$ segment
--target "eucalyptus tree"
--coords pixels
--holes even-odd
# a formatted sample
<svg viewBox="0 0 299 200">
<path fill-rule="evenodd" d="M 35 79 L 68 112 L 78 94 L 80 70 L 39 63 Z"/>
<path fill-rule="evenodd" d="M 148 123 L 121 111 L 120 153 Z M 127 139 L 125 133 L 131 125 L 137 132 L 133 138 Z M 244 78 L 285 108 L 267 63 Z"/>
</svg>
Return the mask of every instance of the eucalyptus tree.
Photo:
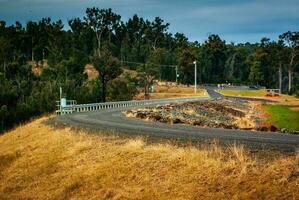
<svg viewBox="0 0 299 200">
<path fill-rule="evenodd" d="M 250 69 L 250 73 L 248 78 L 249 80 L 250 81 L 258 86 L 259 86 L 261 81 L 262 81 L 264 77 L 262 72 L 261 69 L 261 61 L 257 60 L 253 60 L 253 62 L 251 64 Z"/>
<path fill-rule="evenodd" d="M 120 20 L 121 20 L 121 16 L 114 13 L 111 8 L 107 9 L 101 9 L 94 7 L 92 8 L 87 8 L 86 11 L 86 15 L 84 19 L 88 26 L 94 31 L 97 41 L 97 47 L 96 51 L 99 57 L 101 56 L 102 38 L 109 33 L 114 31 L 117 26 L 119 26 Z"/>
<path fill-rule="evenodd" d="M 158 75 L 159 71 L 158 66 L 150 62 L 147 62 L 147 63 L 140 65 L 137 68 L 138 76 L 142 87 L 143 85 L 144 89 L 144 97 L 145 99 L 149 99 L 150 86 L 153 82 L 153 81 Z"/>
<path fill-rule="evenodd" d="M 179 68 L 180 73 L 182 76 L 180 79 L 183 83 L 188 85 L 192 84 L 194 75 L 194 66 L 193 62 L 196 60 L 198 60 L 198 55 L 194 48 L 190 48 L 192 47 L 190 46 L 186 47 L 182 47 L 178 49 L 177 60 Z"/>
<path fill-rule="evenodd" d="M 111 55 L 111 54 L 107 49 L 103 49 L 100 56 L 96 52 L 95 54 L 92 58 L 92 63 L 93 65 L 99 73 L 99 77 L 102 85 L 102 101 L 105 102 L 106 102 L 107 90 L 107 85 L 108 81 L 115 79 L 118 75 L 120 75 L 122 71 L 120 67 L 120 63 L 118 59 Z"/>
<path fill-rule="evenodd" d="M 218 35 L 210 35 L 207 40 L 206 40 L 202 46 L 203 50 L 203 54 L 204 64 L 203 62 L 204 70 L 205 74 L 206 72 L 207 78 L 206 76 L 206 81 L 211 82 L 219 82 L 224 81 L 224 77 L 223 77 L 226 59 L 227 59 L 227 47 L 225 41 L 221 39 Z"/>
<path fill-rule="evenodd" d="M 288 89 L 290 93 L 292 88 L 292 83 L 293 75 L 295 64 L 298 59 L 299 43 L 299 32 L 294 32 L 288 31 L 279 36 L 279 40 L 280 39 L 284 42 L 287 47 L 289 51 L 289 55 L 288 74 Z"/>
<path fill-rule="evenodd" d="M 31 61 L 34 61 L 35 59 L 34 54 L 35 56 L 36 47 L 38 43 L 38 24 L 35 22 L 29 21 L 26 26 L 26 32 L 27 36 L 26 36 L 28 41 L 27 42 L 28 46 L 30 47 L 31 53 Z"/>
<path fill-rule="evenodd" d="M 170 24 L 169 23 L 165 23 L 163 22 L 165 21 L 158 17 L 156 17 L 153 22 L 146 21 L 146 25 L 145 34 L 147 39 L 154 51 L 159 47 L 161 47 L 163 42 L 164 42 L 165 36 Z"/>
</svg>

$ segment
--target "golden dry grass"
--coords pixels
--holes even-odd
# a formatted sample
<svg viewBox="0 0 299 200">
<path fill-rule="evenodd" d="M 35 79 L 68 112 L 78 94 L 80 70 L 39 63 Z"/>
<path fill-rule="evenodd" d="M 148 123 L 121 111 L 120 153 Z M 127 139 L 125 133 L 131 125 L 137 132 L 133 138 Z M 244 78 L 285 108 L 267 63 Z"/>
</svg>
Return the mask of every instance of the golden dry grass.
<svg viewBox="0 0 299 200">
<path fill-rule="evenodd" d="M 279 102 L 284 105 L 291 106 L 299 106 L 299 98 L 293 97 L 295 96 L 285 95 L 281 95 L 280 99 L 279 97 L 278 100 Z"/>
<path fill-rule="evenodd" d="M 194 90 L 194 88 L 192 87 L 188 87 L 184 85 L 175 85 L 175 83 L 172 83 L 172 84 L 168 86 L 166 85 L 156 85 L 155 87 L 155 91 L 154 93 L 150 93 L 150 99 L 156 99 L 173 98 L 177 98 L 196 97 L 208 97 L 208 95 L 205 89 L 197 89 L 197 93 L 195 95 Z M 144 98 L 144 94 L 143 93 L 136 95 L 137 96 L 133 99 L 142 99 Z"/>
<path fill-rule="evenodd" d="M 266 97 L 267 91 L 265 90 L 219 90 L 217 91 L 224 95 L 233 96 L 251 97 Z"/>
<path fill-rule="evenodd" d="M 224 95 L 233 96 L 251 97 L 264 98 L 271 99 L 279 102 L 280 104 L 292 106 L 299 106 L 299 98 L 297 98 L 293 96 L 283 94 L 279 96 L 274 97 L 266 96 L 267 93 L 266 90 L 219 90 L 217 91 Z"/>
<path fill-rule="evenodd" d="M 99 72 L 95 69 L 93 65 L 89 64 L 86 64 L 84 70 L 84 74 L 87 74 L 88 80 L 93 80 L 98 78 L 99 76 Z"/>
<path fill-rule="evenodd" d="M 123 139 L 110 135 L 92 135 L 81 132 L 75 132 L 68 128 L 60 129 L 55 129 L 40 123 L 46 118 L 41 118 L 0 136 L 0 199 L 168 199 L 299 199 L 298 187 L 299 183 L 299 156 L 284 156 L 280 155 L 270 159 L 260 159 L 248 154 L 242 147 L 232 146 L 226 150 L 217 145 L 213 145 L 202 148 L 196 148 L 192 146 L 184 147 L 179 147 L 169 144 L 148 144 L 143 138 Z"/>
</svg>

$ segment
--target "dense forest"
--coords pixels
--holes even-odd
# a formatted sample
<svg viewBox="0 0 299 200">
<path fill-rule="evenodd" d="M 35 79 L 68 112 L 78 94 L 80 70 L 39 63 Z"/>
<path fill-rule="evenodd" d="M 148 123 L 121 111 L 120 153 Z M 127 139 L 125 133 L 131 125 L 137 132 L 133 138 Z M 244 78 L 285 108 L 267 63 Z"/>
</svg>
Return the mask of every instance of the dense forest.
<svg viewBox="0 0 299 200">
<path fill-rule="evenodd" d="M 142 88 L 147 94 L 150 83 L 155 79 L 171 81 L 175 81 L 176 77 L 175 66 L 179 73 L 179 83 L 193 84 L 194 76 L 194 68 L 193 61 L 197 60 L 198 66 L 198 84 L 215 83 L 252 84 L 272 88 L 280 88 L 285 92 L 299 94 L 299 32 L 294 32 L 287 30 L 279 36 L 275 42 L 263 37 L 259 43 L 252 44 L 248 43 L 242 44 L 228 43 L 217 35 L 211 34 L 204 43 L 192 42 L 182 33 L 173 34 L 168 30 L 170 25 L 157 16 L 152 21 L 146 20 L 136 15 L 126 21 L 121 21 L 121 16 L 115 13 L 110 9 L 88 8 L 84 17 L 69 20 L 66 28 L 61 20 L 53 21 L 49 18 L 44 18 L 39 21 L 29 21 L 26 25 L 17 22 L 13 25 L 7 25 L 5 21 L 0 21 L 0 132 L 12 127 L 16 124 L 27 120 L 35 116 L 55 110 L 56 105 L 55 101 L 59 99 L 59 87 L 63 88 L 64 95 L 69 99 L 75 99 L 79 103 L 124 100 L 130 100 Z M 85 72 L 87 63 L 91 65 L 98 71 L 98 78 L 90 79 Z"/>
</svg>

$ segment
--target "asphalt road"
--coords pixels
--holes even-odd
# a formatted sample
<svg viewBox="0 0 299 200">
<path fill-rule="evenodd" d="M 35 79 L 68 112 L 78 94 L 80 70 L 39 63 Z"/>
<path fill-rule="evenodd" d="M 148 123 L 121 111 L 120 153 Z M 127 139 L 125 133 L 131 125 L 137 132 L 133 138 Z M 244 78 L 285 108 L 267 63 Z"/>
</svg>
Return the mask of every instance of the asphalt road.
<svg viewBox="0 0 299 200">
<path fill-rule="evenodd" d="M 176 124 L 172 125 L 156 122 L 147 122 L 137 119 L 125 117 L 122 112 L 132 108 L 123 108 L 121 109 L 111 109 L 94 112 L 80 113 L 76 113 L 69 115 L 59 116 L 51 120 L 50 123 L 61 124 L 75 126 L 82 128 L 87 128 L 95 130 L 111 130 L 124 135 L 139 135 L 151 138 L 168 139 L 186 142 L 191 142 L 198 143 L 217 140 L 222 144 L 229 144 L 234 143 L 241 144 L 254 149 L 275 149 L 280 151 L 293 152 L 299 150 L 299 135 L 284 134 L 253 131 L 233 130 L 226 129 L 204 128 L 195 127 L 190 125 L 184 125 Z M 218 98 L 223 96 L 211 90 L 207 90 L 212 98 Z M 202 101 L 207 100 L 199 98 L 198 101 Z M 171 99 L 168 103 L 172 101 Z"/>
</svg>

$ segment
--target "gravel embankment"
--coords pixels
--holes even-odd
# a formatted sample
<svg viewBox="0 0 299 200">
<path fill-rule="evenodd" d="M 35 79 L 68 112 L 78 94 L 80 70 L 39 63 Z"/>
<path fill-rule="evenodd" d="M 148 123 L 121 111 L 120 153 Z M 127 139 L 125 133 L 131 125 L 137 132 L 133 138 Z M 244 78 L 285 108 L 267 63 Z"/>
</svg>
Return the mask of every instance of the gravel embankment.
<svg viewBox="0 0 299 200">
<path fill-rule="evenodd" d="M 257 122 L 262 120 L 256 114 L 256 112 L 248 112 L 254 109 L 252 104 L 246 101 L 241 101 L 234 99 L 216 99 L 218 100 L 213 100 L 201 102 L 190 102 L 175 104 L 171 104 L 160 106 L 142 108 L 142 109 L 129 110 L 125 112 L 126 116 L 138 118 L 146 120 L 155 121 L 172 124 L 187 124 L 197 126 L 215 128 L 240 129 L 270 130 L 274 131 L 277 130 L 273 127 L 259 127 Z"/>
</svg>

